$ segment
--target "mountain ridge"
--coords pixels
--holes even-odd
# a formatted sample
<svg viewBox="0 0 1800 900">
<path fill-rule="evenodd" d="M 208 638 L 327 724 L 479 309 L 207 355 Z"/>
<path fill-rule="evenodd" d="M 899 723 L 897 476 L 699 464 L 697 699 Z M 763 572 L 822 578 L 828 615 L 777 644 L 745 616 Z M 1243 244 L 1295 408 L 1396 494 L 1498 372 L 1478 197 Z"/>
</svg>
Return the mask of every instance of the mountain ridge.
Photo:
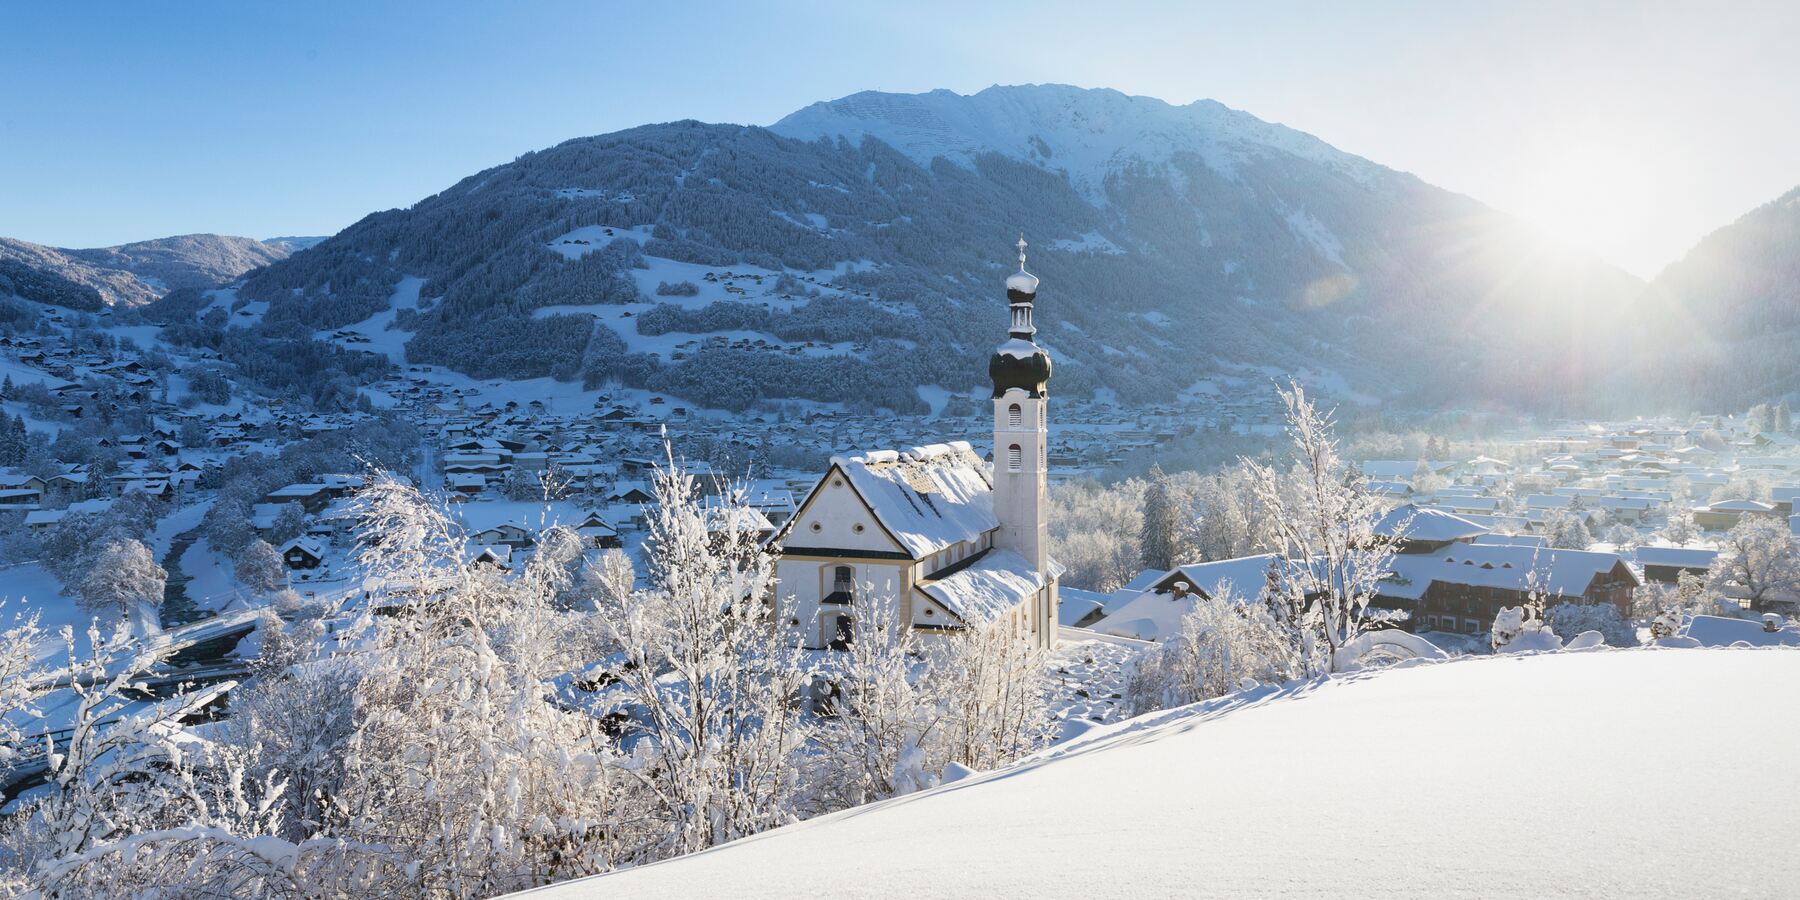
<svg viewBox="0 0 1800 900">
<path fill-rule="evenodd" d="M 728 403 L 854 396 L 897 409 L 927 385 L 958 391 L 978 386 L 988 338 L 1005 330 L 998 281 L 1021 229 L 1034 244 L 1030 265 L 1045 278 L 1045 342 L 1057 356 L 1059 389 L 1079 396 L 1108 390 L 1127 400 L 1166 400 L 1228 367 L 1320 372 L 1374 398 L 1440 399 L 1475 392 L 1531 407 L 1583 402 L 1570 383 L 1590 376 L 1582 349 L 1643 289 L 1640 281 L 1593 258 L 1555 248 L 1523 223 L 1470 199 L 1207 100 L 1179 107 L 1114 91 L 1053 87 L 994 87 L 976 94 L 858 95 L 807 107 L 767 128 L 682 121 L 569 140 L 471 175 L 406 209 L 373 213 L 329 240 L 252 275 L 242 295 L 270 302 L 270 321 L 336 329 L 384 311 L 403 276 L 425 278 L 420 310 L 395 321 L 411 331 L 408 359 L 453 366 L 475 377 L 559 377 L 651 387 L 711 405 L 725 380 L 755 379 L 749 398 L 734 393 Z M 703 349 L 682 358 L 645 350 L 635 322 L 626 327 L 604 309 L 655 303 L 656 327 L 697 337 L 729 330 L 772 339 L 867 343 L 852 358 L 770 360 L 748 351 Z M 792 289 L 719 303 L 675 302 L 632 274 L 683 266 L 756 267 L 770 279 L 838 269 L 837 287 L 816 297 Z"/>
<path fill-rule="evenodd" d="M 153 302 L 173 290 L 212 288 L 231 282 L 253 269 L 284 259 L 292 253 L 290 247 L 236 236 L 196 233 L 128 243 L 109 247 L 73 249 L 52 247 L 12 238 L 0 237 L 0 260 L 46 272 L 63 281 L 95 290 L 105 305 L 138 306 Z"/>
</svg>

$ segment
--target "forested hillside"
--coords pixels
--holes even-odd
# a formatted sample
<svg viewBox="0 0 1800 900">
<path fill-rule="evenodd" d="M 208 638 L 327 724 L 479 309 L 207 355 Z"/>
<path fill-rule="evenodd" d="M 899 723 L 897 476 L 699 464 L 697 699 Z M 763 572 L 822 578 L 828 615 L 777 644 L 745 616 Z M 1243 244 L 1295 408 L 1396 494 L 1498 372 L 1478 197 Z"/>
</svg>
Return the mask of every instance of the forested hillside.
<svg viewBox="0 0 1800 900">
<path fill-rule="evenodd" d="M 101 248 L 63 249 L 0 237 L 0 264 L 5 264 L 10 279 L 16 283 L 68 283 L 82 290 L 53 292 L 41 301 L 88 311 L 105 304 L 132 307 L 150 303 L 173 290 L 210 288 L 225 284 L 258 267 L 288 257 L 295 244 L 266 243 L 248 238 L 211 234 L 193 234 Z M 21 289 L 20 295 L 36 299 Z M 22 274 L 29 269 L 36 275 Z"/>
<path fill-rule="evenodd" d="M 255 273 L 239 295 L 272 303 L 265 323 L 307 329 L 344 327 L 384 310 L 403 275 L 427 278 L 419 311 L 403 311 L 410 361 L 446 364 L 479 377 L 611 378 L 734 409 L 767 397 L 868 398 L 897 409 L 921 408 L 917 386 L 963 389 L 981 382 L 987 349 L 1006 328 L 1000 283 L 1020 231 L 1032 242 L 1031 266 L 1043 279 L 1039 339 L 1056 355 L 1058 390 L 1081 395 L 1106 387 L 1128 401 L 1168 399 L 1223 367 L 1305 369 L 1373 399 L 1431 400 L 1476 396 L 1537 406 L 1567 403 L 1589 357 L 1579 353 L 1641 288 L 1636 280 L 1596 261 L 1552 250 L 1522 225 L 1471 200 L 1333 149 L 1311 137 L 1208 102 L 1181 107 L 1109 91 L 1033 86 L 990 89 L 970 98 L 938 91 L 901 110 L 914 131 L 893 131 L 892 104 L 868 103 L 870 94 L 808 109 L 771 129 L 681 121 L 570 141 L 468 177 L 409 209 L 375 213 L 318 246 Z M 676 357 L 632 351 L 617 317 L 556 309 L 667 301 L 639 282 L 659 260 L 790 276 L 779 297 L 657 310 L 632 327 L 702 334 L 722 327 L 775 339 L 858 343 L 856 353 L 774 354 L 737 347 L 707 347 Z"/>
<path fill-rule="evenodd" d="M 1631 387 L 1652 404 L 1700 407 L 1715 403 L 1733 407 L 1790 396 L 1800 390 L 1800 366 L 1793 349 L 1800 344 L 1800 187 L 1704 238 L 1695 248 L 1653 280 L 1642 317 L 1631 328 L 1637 347 Z"/>
</svg>

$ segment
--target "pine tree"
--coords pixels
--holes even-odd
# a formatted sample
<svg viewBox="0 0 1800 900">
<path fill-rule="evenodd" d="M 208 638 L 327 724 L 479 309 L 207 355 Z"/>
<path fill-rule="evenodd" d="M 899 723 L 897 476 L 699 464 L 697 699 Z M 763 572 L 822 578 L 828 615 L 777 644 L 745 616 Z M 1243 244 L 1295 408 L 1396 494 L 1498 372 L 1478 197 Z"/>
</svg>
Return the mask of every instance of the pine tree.
<svg viewBox="0 0 1800 900">
<path fill-rule="evenodd" d="M 1143 508 L 1143 524 L 1141 532 L 1141 558 L 1145 567 L 1165 571 L 1174 567 L 1178 549 L 1179 516 L 1172 496 L 1168 477 L 1159 466 L 1154 464 L 1148 475 L 1148 483 Z"/>
</svg>

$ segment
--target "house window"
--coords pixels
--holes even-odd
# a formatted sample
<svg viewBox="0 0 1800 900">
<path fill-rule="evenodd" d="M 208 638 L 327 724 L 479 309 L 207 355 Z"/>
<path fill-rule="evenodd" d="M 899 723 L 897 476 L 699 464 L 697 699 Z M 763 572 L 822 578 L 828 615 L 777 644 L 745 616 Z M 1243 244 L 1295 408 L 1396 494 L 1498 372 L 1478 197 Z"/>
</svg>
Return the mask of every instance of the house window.
<svg viewBox="0 0 1800 900">
<path fill-rule="evenodd" d="M 1009 406 L 1008 415 L 1008 423 L 1010 427 L 1016 428 L 1022 426 L 1022 408 L 1020 404 L 1014 403 Z"/>
<path fill-rule="evenodd" d="M 1008 451 L 1008 467 L 1010 471 L 1020 471 L 1022 468 L 1022 450 L 1019 444 L 1014 444 L 1009 446 Z"/>
<path fill-rule="evenodd" d="M 837 566 L 834 571 L 833 586 L 833 593 L 842 593 L 848 595 L 853 592 L 854 576 L 854 569 L 849 566 Z"/>
</svg>

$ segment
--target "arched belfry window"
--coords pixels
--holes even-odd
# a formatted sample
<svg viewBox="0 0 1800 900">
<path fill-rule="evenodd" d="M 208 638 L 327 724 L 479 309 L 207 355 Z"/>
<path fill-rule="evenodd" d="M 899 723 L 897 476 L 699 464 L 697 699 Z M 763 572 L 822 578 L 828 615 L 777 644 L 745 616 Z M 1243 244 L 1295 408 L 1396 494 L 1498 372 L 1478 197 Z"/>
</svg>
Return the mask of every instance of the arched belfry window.
<svg viewBox="0 0 1800 900">
<path fill-rule="evenodd" d="M 1014 403 L 1009 406 L 1008 413 L 1008 425 L 1015 428 L 1022 426 L 1022 408 L 1020 404 Z"/>
<path fill-rule="evenodd" d="M 1010 471 L 1019 471 L 1022 467 L 1022 450 L 1019 444 L 1012 444 L 1008 449 L 1008 467 Z"/>
</svg>

